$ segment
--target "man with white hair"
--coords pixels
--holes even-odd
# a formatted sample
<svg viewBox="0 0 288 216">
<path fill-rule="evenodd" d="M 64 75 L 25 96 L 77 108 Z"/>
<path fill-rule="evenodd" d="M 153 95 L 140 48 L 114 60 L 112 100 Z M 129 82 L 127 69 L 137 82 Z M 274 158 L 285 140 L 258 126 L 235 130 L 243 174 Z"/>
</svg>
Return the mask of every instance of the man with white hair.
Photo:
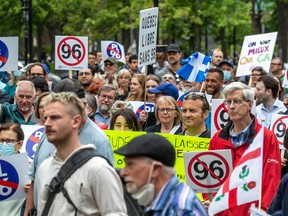
<svg viewBox="0 0 288 216">
<path fill-rule="evenodd" d="M 150 216 L 167 215 L 176 215 L 180 216 L 184 215 L 203 216 L 207 215 L 207 214 L 202 204 L 195 194 L 193 190 L 183 183 L 178 180 L 173 167 L 175 163 L 176 155 L 175 150 L 171 143 L 165 138 L 159 135 L 151 133 L 137 137 L 124 146 L 115 151 L 118 154 L 125 156 L 125 166 L 120 173 L 126 183 L 127 189 L 138 202 L 142 206 L 146 207 L 145 214 Z"/>
<path fill-rule="evenodd" d="M 233 168 L 237 165 L 242 156 L 251 144 L 252 144 L 255 137 L 262 127 L 258 122 L 254 115 L 251 114 L 254 98 L 254 90 L 242 83 L 238 82 L 233 82 L 225 87 L 223 91 L 225 98 L 224 102 L 228 111 L 229 120 L 223 129 L 219 130 L 212 138 L 210 142 L 209 150 L 219 150 L 226 149 L 231 151 L 233 162 Z M 277 140 L 273 132 L 264 127 L 263 148 L 263 156 L 262 197 L 261 208 L 266 211 L 277 190 L 278 185 L 280 181 L 281 166 L 280 153 Z M 250 215 L 249 210 L 253 202 L 257 207 L 258 201 L 247 203 L 233 207 L 232 207 L 217 214 L 219 216 L 231 216 L 237 215 L 246 216 Z M 204 205 L 209 205 L 210 201 L 208 194 L 203 194 L 205 201 Z"/>
<path fill-rule="evenodd" d="M 14 97 L 15 103 L 16 104 L 3 103 L 5 104 L 0 104 L 0 122 L 1 124 L 8 123 L 14 123 L 23 124 L 34 125 L 35 123 L 31 121 L 31 117 L 34 111 L 34 109 L 33 105 L 35 101 L 36 97 L 36 91 L 34 85 L 31 81 L 25 81 L 27 80 L 23 81 L 18 82 Z"/>
</svg>

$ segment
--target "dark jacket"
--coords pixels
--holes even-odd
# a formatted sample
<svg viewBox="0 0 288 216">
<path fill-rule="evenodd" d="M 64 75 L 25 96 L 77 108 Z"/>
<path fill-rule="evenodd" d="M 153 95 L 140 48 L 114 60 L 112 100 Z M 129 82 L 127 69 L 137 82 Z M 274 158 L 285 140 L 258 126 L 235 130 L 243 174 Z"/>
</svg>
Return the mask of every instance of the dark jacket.
<svg viewBox="0 0 288 216">
<path fill-rule="evenodd" d="M 6 102 L 9 103 L 10 101 L 10 96 L 6 93 L 4 91 L 0 90 L 0 104 L 2 104 Z"/>
<path fill-rule="evenodd" d="M 276 196 L 274 198 L 271 203 L 267 212 L 269 214 L 270 214 L 274 216 L 282 216 L 288 215 L 288 174 L 286 174 L 282 179 L 278 188 Z"/>
<path fill-rule="evenodd" d="M 161 123 L 158 124 L 153 126 L 151 126 L 149 127 L 144 130 L 144 131 L 149 132 L 159 132 L 160 134 L 161 130 L 160 132 L 161 128 Z M 183 131 L 182 130 L 181 124 L 180 126 L 176 131 L 174 134 L 179 134 Z"/>
<path fill-rule="evenodd" d="M 211 132 L 207 126 L 206 125 L 206 130 L 199 135 L 198 137 L 207 138 L 211 138 Z M 185 135 L 187 129 L 181 133 L 179 134 L 181 135 Z"/>
</svg>

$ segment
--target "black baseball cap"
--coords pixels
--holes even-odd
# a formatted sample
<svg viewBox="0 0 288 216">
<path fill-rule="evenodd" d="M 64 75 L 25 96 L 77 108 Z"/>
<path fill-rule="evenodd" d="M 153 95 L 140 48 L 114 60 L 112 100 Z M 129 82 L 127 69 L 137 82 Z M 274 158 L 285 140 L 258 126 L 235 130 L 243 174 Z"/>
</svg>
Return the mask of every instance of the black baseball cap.
<svg viewBox="0 0 288 216">
<path fill-rule="evenodd" d="M 181 51 L 178 45 L 174 44 L 170 44 L 167 49 L 167 52 L 179 52 L 180 54 Z"/>
<path fill-rule="evenodd" d="M 133 139 L 127 144 L 119 148 L 118 150 L 114 151 L 116 153 L 120 155 L 122 155 L 126 157 L 143 156 L 153 159 L 162 163 L 167 166 L 172 167 L 174 166 L 176 158 L 176 155 L 175 150 L 171 143 L 165 138 L 157 134 L 151 133 L 147 133 L 147 134 L 139 136 Z"/>
</svg>

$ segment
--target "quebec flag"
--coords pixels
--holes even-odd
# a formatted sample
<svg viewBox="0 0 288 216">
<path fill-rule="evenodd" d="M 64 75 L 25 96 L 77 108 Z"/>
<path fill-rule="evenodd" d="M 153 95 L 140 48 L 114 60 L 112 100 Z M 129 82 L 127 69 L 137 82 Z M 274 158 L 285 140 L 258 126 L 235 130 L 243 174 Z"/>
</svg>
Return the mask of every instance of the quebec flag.
<svg viewBox="0 0 288 216">
<path fill-rule="evenodd" d="M 177 74 L 182 78 L 190 82 L 202 82 L 206 80 L 206 74 L 210 66 L 211 61 L 211 57 L 209 56 L 205 56 L 204 54 L 197 52 L 195 53 L 194 53 L 186 59 L 184 61 L 188 62 L 181 68 L 177 71 Z"/>
</svg>

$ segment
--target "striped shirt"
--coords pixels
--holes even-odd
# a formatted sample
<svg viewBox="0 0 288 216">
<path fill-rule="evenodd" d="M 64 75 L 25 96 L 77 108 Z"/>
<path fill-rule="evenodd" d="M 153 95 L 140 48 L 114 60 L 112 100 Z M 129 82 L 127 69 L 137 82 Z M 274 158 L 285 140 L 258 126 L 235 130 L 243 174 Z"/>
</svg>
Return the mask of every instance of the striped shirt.
<svg viewBox="0 0 288 216">
<path fill-rule="evenodd" d="M 171 216 L 169 215 L 178 216 L 206 216 L 207 214 L 205 209 L 200 200 L 196 196 L 193 190 L 188 186 L 183 183 L 179 182 L 178 178 L 174 175 L 168 182 L 161 190 L 152 203 L 150 207 L 145 210 L 145 215 L 150 216 Z"/>
</svg>

